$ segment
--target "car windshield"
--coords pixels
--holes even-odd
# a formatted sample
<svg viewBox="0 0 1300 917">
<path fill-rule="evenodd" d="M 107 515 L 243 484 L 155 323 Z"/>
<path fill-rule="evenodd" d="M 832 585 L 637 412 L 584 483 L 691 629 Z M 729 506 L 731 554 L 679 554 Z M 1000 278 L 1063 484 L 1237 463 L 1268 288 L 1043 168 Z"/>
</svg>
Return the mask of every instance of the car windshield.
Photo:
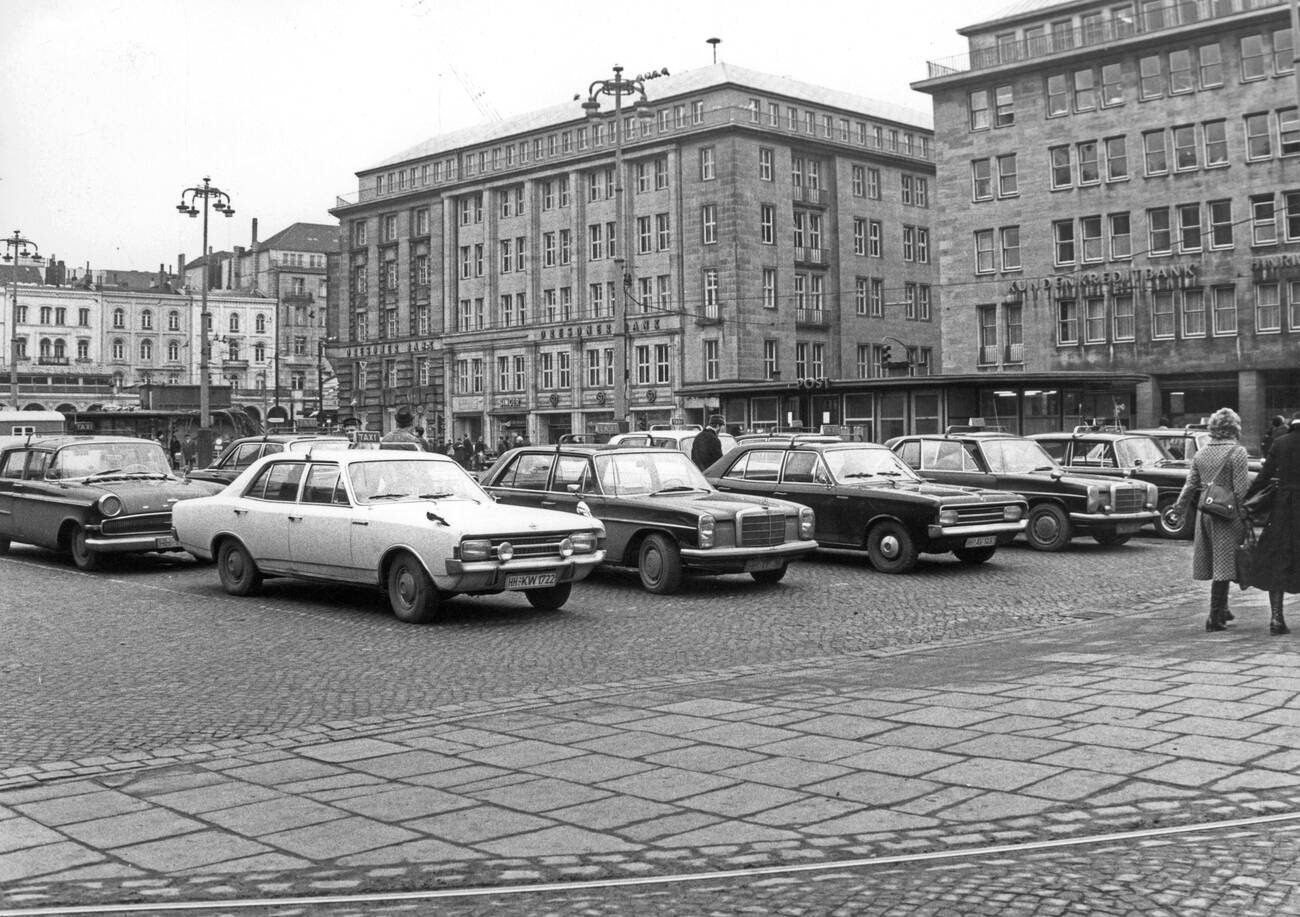
<svg viewBox="0 0 1300 917">
<path fill-rule="evenodd" d="M 440 499 L 461 499 L 484 501 L 489 499 L 479 486 L 464 469 L 450 461 L 433 461 L 395 458 L 391 460 L 359 462 L 350 464 L 348 474 L 354 494 L 360 504 L 369 504 Z"/>
<path fill-rule="evenodd" d="M 918 481 L 919 477 L 891 451 L 883 447 L 875 448 L 866 447 L 860 448 L 828 449 L 822 454 L 834 479 L 841 481 L 855 481 L 872 478 L 885 478 L 891 480 Z"/>
<path fill-rule="evenodd" d="M 1039 443 L 1031 440 L 1007 439 L 1009 440 L 992 440 L 981 443 L 984 455 L 992 473 L 1026 473 L 1057 470 L 1058 465 Z"/>
<path fill-rule="evenodd" d="M 1148 437 L 1139 437 L 1135 436 L 1118 440 L 1115 444 L 1116 454 L 1121 467 L 1132 467 L 1140 463 L 1145 466 L 1153 466 L 1170 459 L 1170 454 L 1154 440 Z"/>
<path fill-rule="evenodd" d="M 628 453 L 601 454 L 595 457 L 597 476 L 604 493 L 614 496 L 639 496 L 714 490 L 698 468 L 681 452 L 663 450 Z"/>
<path fill-rule="evenodd" d="M 143 475 L 166 477 L 171 475 L 170 465 L 161 445 L 150 441 L 142 440 L 137 442 L 79 443 L 67 446 L 58 451 L 46 471 L 46 478 L 53 480 L 116 476 Z"/>
</svg>

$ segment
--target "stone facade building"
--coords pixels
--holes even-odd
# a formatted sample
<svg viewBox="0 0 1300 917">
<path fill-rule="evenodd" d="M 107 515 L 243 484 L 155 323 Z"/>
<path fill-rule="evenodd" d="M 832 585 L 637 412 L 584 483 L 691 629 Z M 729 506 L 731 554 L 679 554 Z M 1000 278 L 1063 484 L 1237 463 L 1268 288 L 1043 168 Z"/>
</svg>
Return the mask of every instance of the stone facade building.
<svg viewBox="0 0 1300 917">
<path fill-rule="evenodd" d="M 997 375 L 1001 382 L 985 387 L 977 412 L 1029 433 L 1093 415 L 1132 425 L 1196 422 L 1225 404 L 1243 414 L 1248 445 L 1256 443 L 1268 415 L 1300 407 L 1300 137 L 1294 52 L 1287 4 L 1278 0 L 1199 0 L 1147 2 L 1028 0 L 987 21 L 960 30 L 970 44 L 966 55 L 930 64 L 930 76 L 913 87 L 933 95 L 940 205 L 944 214 L 939 230 L 945 372 Z M 1042 373 L 1117 373 L 1087 385 L 1051 385 Z M 1020 373 L 1034 376 L 1033 384 L 1017 384 Z"/>
<path fill-rule="evenodd" d="M 940 361 L 935 278 L 932 134 L 927 116 L 896 107 L 722 63 L 708 68 L 645 80 L 649 119 L 642 124 L 627 108 L 621 125 L 608 110 L 589 122 L 577 102 L 433 139 L 358 174 L 359 193 L 334 207 L 344 237 L 330 288 L 334 294 L 341 410 L 372 428 L 389 429 L 398 406 L 414 405 L 432 437 L 482 436 L 489 444 L 521 434 L 541 442 L 621 419 L 636 427 L 679 420 L 699 422 L 721 406 L 736 425 L 775 424 L 784 412 L 811 416 L 813 391 L 833 379 L 886 376 L 885 356 L 922 374 Z M 838 396 L 815 407 L 835 424 L 847 420 Z M 629 416 L 614 417 L 615 386 L 624 384 Z M 626 353 L 627 381 L 615 379 L 615 347 Z M 615 175 L 616 141 L 623 150 L 623 175 Z M 615 198 L 621 187 L 625 204 L 620 225 Z M 620 299 L 627 313 L 623 327 L 615 319 Z"/>
</svg>

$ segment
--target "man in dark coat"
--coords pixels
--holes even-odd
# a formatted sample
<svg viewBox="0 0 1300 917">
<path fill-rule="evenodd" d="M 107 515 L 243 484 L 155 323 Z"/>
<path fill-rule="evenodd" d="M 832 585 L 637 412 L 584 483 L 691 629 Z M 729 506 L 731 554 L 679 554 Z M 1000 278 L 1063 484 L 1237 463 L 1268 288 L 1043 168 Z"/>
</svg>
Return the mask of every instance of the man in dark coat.
<svg viewBox="0 0 1300 917">
<path fill-rule="evenodd" d="M 397 410 L 395 417 L 396 428 L 383 436 L 379 442 L 382 449 L 385 444 L 400 443 L 416 443 L 421 451 L 428 451 L 427 443 L 414 431 L 414 415 L 408 407 L 402 407 Z"/>
<path fill-rule="evenodd" d="M 1278 438 L 1284 435 L 1288 432 L 1288 423 L 1282 415 L 1277 415 L 1272 420 L 1268 429 L 1262 439 L 1261 446 L 1261 455 L 1266 458 L 1270 451 L 1272 443 Z"/>
<path fill-rule="evenodd" d="M 1272 614 L 1269 631 L 1275 635 L 1288 633 L 1283 613 L 1284 595 L 1300 593 L 1300 412 L 1290 422 L 1289 432 L 1274 439 L 1261 471 L 1247 492 L 1247 498 L 1260 491 L 1271 481 L 1277 481 L 1277 491 L 1267 521 L 1256 548 L 1251 580 L 1245 584 L 1268 590 Z"/>
<path fill-rule="evenodd" d="M 722 457 L 723 452 L 718 432 L 725 425 L 725 419 L 720 415 L 715 414 L 710 416 L 708 424 L 696 437 L 692 446 L 691 459 L 696 466 L 702 470 L 707 468 Z"/>
</svg>

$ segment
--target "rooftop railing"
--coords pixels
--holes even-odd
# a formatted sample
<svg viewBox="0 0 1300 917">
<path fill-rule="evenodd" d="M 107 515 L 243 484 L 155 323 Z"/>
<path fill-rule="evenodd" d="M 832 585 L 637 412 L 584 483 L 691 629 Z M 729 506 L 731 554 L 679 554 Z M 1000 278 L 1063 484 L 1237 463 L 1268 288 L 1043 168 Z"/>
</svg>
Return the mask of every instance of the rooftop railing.
<svg viewBox="0 0 1300 917">
<path fill-rule="evenodd" d="M 1039 59 L 1074 50 L 1103 46 L 1140 35 L 1155 34 L 1202 22 L 1214 21 L 1245 12 L 1286 6 L 1287 0 L 1175 0 L 1167 3 L 1140 3 L 1135 7 L 1121 7 L 1129 12 L 1120 16 L 1113 9 L 1109 17 L 1074 28 L 1013 40 L 1006 40 L 959 55 L 928 62 L 928 78 L 932 79 Z"/>
</svg>

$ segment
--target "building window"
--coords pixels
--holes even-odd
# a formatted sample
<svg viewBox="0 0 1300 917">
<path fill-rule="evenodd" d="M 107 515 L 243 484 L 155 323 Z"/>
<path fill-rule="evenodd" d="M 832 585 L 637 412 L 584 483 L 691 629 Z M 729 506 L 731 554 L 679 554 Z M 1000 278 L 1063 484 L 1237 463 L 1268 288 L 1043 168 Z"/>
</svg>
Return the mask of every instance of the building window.
<svg viewBox="0 0 1300 917">
<path fill-rule="evenodd" d="M 1094 140 L 1077 144 L 1078 181 L 1080 185 L 1097 184 L 1100 180 L 1097 144 Z"/>
<path fill-rule="evenodd" d="M 1055 261 L 1056 265 L 1065 265 L 1075 263 L 1075 236 L 1073 219 L 1053 222 Z"/>
<path fill-rule="evenodd" d="M 1127 180 L 1129 174 L 1128 169 L 1126 137 L 1121 136 L 1105 139 L 1105 146 L 1107 177 L 1107 181 Z"/>
<path fill-rule="evenodd" d="M 1175 126 L 1172 131 L 1175 171 L 1195 170 L 1198 166 L 1198 150 L 1194 125 Z"/>
<path fill-rule="evenodd" d="M 769 148 L 759 148 L 759 179 L 765 181 L 773 181 L 774 167 L 774 151 Z"/>
<path fill-rule="evenodd" d="M 1073 173 L 1070 148 L 1066 146 L 1057 146 L 1049 150 L 1051 166 L 1051 187 L 1055 189 L 1068 188 L 1072 183 Z"/>
<path fill-rule="evenodd" d="M 1255 332 L 1276 332 L 1281 330 L 1281 308 L 1279 283 L 1262 283 L 1255 285 L 1256 309 Z"/>
<path fill-rule="evenodd" d="M 990 128 L 989 91 L 985 89 L 971 92 L 968 97 L 969 121 L 971 130 L 980 130 Z"/>
<path fill-rule="evenodd" d="M 1271 245 L 1277 243 L 1277 230 L 1274 199 L 1272 194 L 1251 196 L 1252 216 L 1252 245 Z"/>
<path fill-rule="evenodd" d="M 1183 292 L 1182 299 L 1182 333 L 1184 337 L 1204 337 L 1206 333 L 1205 303 L 1203 291 L 1198 289 L 1190 289 Z"/>
<path fill-rule="evenodd" d="M 1144 100 L 1158 98 L 1164 94 L 1164 83 L 1162 70 L 1161 59 L 1159 55 L 1151 55 L 1139 59 L 1139 98 Z"/>
<path fill-rule="evenodd" d="M 1049 117 L 1053 117 L 1068 114 L 1069 110 L 1069 96 L 1066 78 L 1064 74 L 1050 74 L 1047 80 L 1047 113 Z"/>
<path fill-rule="evenodd" d="M 994 234 L 992 229 L 976 230 L 974 239 L 975 263 L 975 272 L 978 274 L 993 273 L 995 268 L 994 241 Z"/>
<path fill-rule="evenodd" d="M 1000 127 L 1006 127 L 1015 124 L 1014 101 L 1014 93 L 1012 85 L 1006 85 L 995 88 L 995 126 Z"/>
<path fill-rule="evenodd" d="M 769 380 L 774 379 L 779 372 L 778 351 L 778 343 L 776 340 L 768 339 L 763 341 L 764 378 Z"/>
<path fill-rule="evenodd" d="M 1277 114 L 1280 156 L 1300 154 L 1300 118 L 1297 108 L 1291 107 L 1278 110 Z"/>
<path fill-rule="evenodd" d="M 997 157 L 999 187 L 998 185 L 998 197 L 1009 197 L 1018 194 L 1017 156 L 1013 153 Z"/>
<path fill-rule="evenodd" d="M 972 189 L 972 198 L 976 201 L 993 199 L 990 159 L 984 158 L 971 161 Z"/>
<path fill-rule="evenodd" d="M 1074 91 L 1074 107 L 1077 112 L 1090 111 L 1097 107 L 1096 76 L 1092 68 L 1075 71 L 1073 75 Z"/>
<path fill-rule="evenodd" d="M 1110 254 L 1111 259 L 1126 259 L 1131 257 L 1132 253 L 1131 228 L 1130 214 L 1127 212 L 1109 214 Z"/>
<path fill-rule="evenodd" d="M 1200 210 L 1200 204 L 1195 204 L 1178 205 L 1179 235 L 1179 247 L 1181 252 L 1200 252 L 1202 247 L 1202 232 Z"/>
<path fill-rule="evenodd" d="M 701 212 L 702 244 L 714 244 L 718 242 L 717 229 L 717 208 L 715 204 L 702 205 Z"/>
<path fill-rule="evenodd" d="M 1212 293 L 1213 297 L 1214 323 L 1213 332 L 1216 336 L 1231 335 L 1236 335 L 1238 330 L 1238 313 L 1235 287 L 1229 286 L 1214 287 Z"/>
<path fill-rule="evenodd" d="M 719 301 L 719 280 L 717 268 L 704 269 L 703 275 L 704 295 L 703 299 L 704 305 L 704 317 L 708 319 L 718 319 Z"/>
<path fill-rule="evenodd" d="M 777 299 L 776 295 L 777 283 L 777 271 L 773 268 L 764 268 L 762 271 L 762 304 L 764 308 L 773 309 L 777 308 Z"/>
<path fill-rule="evenodd" d="M 1006 271 L 1016 271 L 1021 269 L 1019 226 L 1008 226 L 1000 229 L 1001 270 Z"/>
<path fill-rule="evenodd" d="M 1262 34 L 1252 34 L 1240 37 L 1240 54 L 1242 70 L 1242 79 L 1246 81 L 1265 78 L 1268 74 L 1268 58 Z"/>
<path fill-rule="evenodd" d="M 1148 209 L 1147 214 L 1149 235 L 1148 252 L 1153 255 L 1168 254 L 1172 251 L 1172 233 L 1169 210 L 1167 207 Z"/>
<path fill-rule="evenodd" d="M 1143 134 L 1145 160 L 1145 171 L 1148 176 L 1167 173 L 1168 169 L 1168 162 L 1166 148 L 1165 131 L 1161 130 L 1149 131 Z"/>
<path fill-rule="evenodd" d="M 719 377 L 719 341 L 715 339 L 707 339 L 702 342 L 703 348 L 703 359 L 704 381 L 717 381 Z"/>
<path fill-rule="evenodd" d="M 877 220 L 870 220 L 868 223 L 868 256 L 878 258 L 882 257 L 882 223 Z"/>
<path fill-rule="evenodd" d="M 1169 91 L 1171 95 L 1192 92 L 1195 88 L 1195 81 L 1192 56 L 1190 49 L 1176 49 L 1170 51 L 1168 56 L 1169 80 Z"/>
<path fill-rule="evenodd" d="M 1073 345 L 1078 344 L 1078 325 L 1077 302 L 1072 299 L 1057 299 L 1057 313 L 1058 345 Z"/>
<path fill-rule="evenodd" d="M 1173 339 L 1175 332 L 1175 306 L 1174 293 L 1169 291 L 1158 291 L 1153 294 L 1152 301 L 1152 339 Z"/>
<path fill-rule="evenodd" d="M 700 176 L 701 181 L 708 181 L 716 178 L 715 162 L 714 151 L 714 147 L 704 147 L 699 150 Z"/>
<path fill-rule="evenodd" d="M 765 204 L 760 206 L 760 242 L 764 244 L 775 244 L 775 231 L 774 227 L 775 215 L 775 206 Z"/>
<path fill-rule="evenodd" d="M 1231 200 L 1210 201 L 1207 205 L 1209 217 L 1210 239 L 1210 247 L 1215 248 L 1230 248 L 1234 245 Z M 1288 233 L 1291 227 L 1288 219 Z"/>
<path fill-rule="evenodd" d="M 1265 159 L 1271 157 L 1271 139 L 1269 123 L 1269 117 L 1267 113 L 1245 115 L 1245 128 L 1247 152 L 1247 159 L 1252 160 Z"/>
<path fill-rule="evenodd" d="M 1085 300 L 1084 333 L 1086 343 L 1102 343 L 1106 342 L 1107 316 L 1104 297 L 1090 297 Z"/>
<path fill-rule="evenodd" d="M 1005 363 L 1015 364 L 1024 362 L 1023 347 L 1023 306 L 1016 304 L 1005 304 L 1003 308 L 1004 348 L 1003 359 Z"/>
<path fill-rule="evenodd" d="M 1124 100 L 1124 85 L 1123 66 L 1118 63 L 1103 65 L 1101 70 L 1102 78 L 1102 105 L 1108 107 L 1123 104 Z"/>
<path fill-rule="evenodd" d="M 997 307 L 993 305 L 981 305 L 977 307 L 978 313 L 978 362 L 982 365 L 995 365 L 998 361 L 998 338 Z"/>
</svg>

